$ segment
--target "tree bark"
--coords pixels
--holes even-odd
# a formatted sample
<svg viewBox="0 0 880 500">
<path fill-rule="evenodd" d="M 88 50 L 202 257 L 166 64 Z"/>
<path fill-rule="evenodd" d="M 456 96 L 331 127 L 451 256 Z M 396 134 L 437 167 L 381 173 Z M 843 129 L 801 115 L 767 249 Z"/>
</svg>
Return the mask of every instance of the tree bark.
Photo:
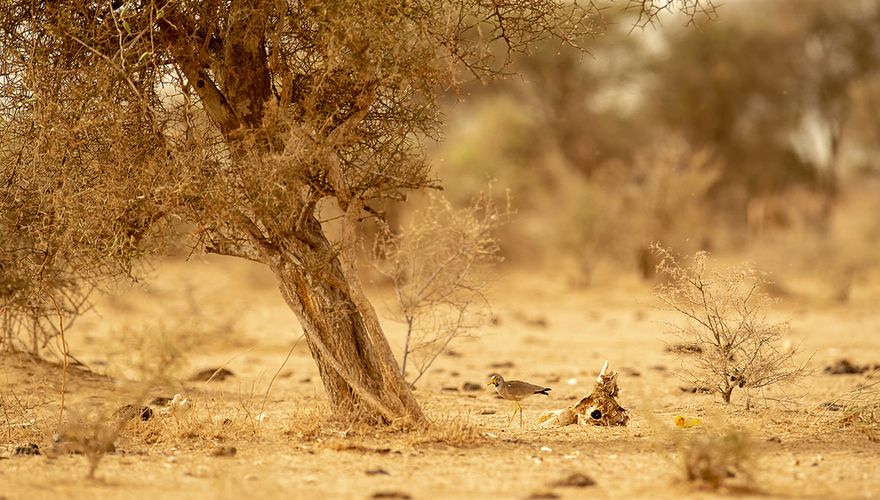
<svg viewBox="0 0 880 500">
<path fill-rule="evenodd" d="M 358 281 L 350 279 L 338 253 L 323 233 L 317 220 L 310 216 L 308 227 L 310 246 L 298 246 L 295 252 L 281 252 L 271 266 L 278 280 L 281 293 L 302 324 L 307 342 L 318 367 L 331 407 L 338 417 L 346 420 L 388 424 L 394 423 L 411 424 L 424 421 L 423 414 L 401 374 L 373 310 L 365 298 Z"/>
</svg>

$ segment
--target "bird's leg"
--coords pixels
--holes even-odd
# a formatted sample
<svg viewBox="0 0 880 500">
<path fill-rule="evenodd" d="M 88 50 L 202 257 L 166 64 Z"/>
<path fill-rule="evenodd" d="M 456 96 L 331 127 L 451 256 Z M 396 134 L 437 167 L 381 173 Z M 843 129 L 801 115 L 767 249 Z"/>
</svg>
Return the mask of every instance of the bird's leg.
<svg viewBox="0 0 880 500">
<path fill-rule="evenodd" d="M 524 426 L 523 425 L 523 413 L 522 408 L 519 402 L 517 400 L 516 405 L 519 411 L 520 417 L 520 427 Z"/>
<path fill-rule="evenodd" d="M 508 421 L 507 427 L 509 427 L 511 425 L 512 421 L 516 414 L 516 401 L 514 401 L 514 407 L 513 412 L 510 417 Z"/>
</svg>

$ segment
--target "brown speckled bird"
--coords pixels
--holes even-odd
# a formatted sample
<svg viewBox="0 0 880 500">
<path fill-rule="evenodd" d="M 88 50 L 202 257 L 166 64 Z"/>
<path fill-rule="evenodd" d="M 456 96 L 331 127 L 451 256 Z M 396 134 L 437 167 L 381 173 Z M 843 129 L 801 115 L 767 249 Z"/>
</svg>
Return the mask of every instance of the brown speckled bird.
<svg viewBox="0 0 880 500">
<path fill-rule="evenodd" d="M 520 427 L 523 423 L 522 408 L 519 402 L 524 399 L 535 394 L 549 395 L 550 388 L 548 388 L 517 380 L 507 381 L 499 374 L 492 374 L 487 385 L 494 385 L 496 391 L 502 398 L 514 401 L 514 410 L 507 424 L 509 426 L 518 410 L 520 414 Z"/>
</svg>

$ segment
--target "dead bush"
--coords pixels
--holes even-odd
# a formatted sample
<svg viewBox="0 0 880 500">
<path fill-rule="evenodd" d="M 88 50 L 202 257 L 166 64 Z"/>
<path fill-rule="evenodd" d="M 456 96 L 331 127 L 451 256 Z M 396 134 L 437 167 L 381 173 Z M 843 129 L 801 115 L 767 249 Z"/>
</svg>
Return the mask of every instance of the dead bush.
<svg viewBox="0 0 880 500">
<path fill-rule="evenodd" d="M 767 278 L 749 266 L 733 267 L 714 272 L 708 268 L 709 256 L 705 251 L 696 253 L 690 266 L 686 267 L 677 262 L 668 250 L 656 244 L 652 248 L 659 258 L 658 271 L 664 275 L 667 281 L 656 286 L 655 292 L 667 309 L 679 313 L 685 321 L 680 325 L 672 325 L 672 333 L 695 348 L 688 354 L 677 353 L 686 369 L 684 377 L 695 386 L 706 386 L 721 395 L 725 403 L 729 403 L 734 390 L 740 388 L 745 390 L 761 388 L 781 382 L 791 382 L 807 373 L 806 363 L 796 363 L 797 347 L 786 351 L 778 345 L 789 328 L 788 322 L 771 322 L 767 317 L 771 299 L 760 290 Z"/>
<path fill-rule="evenodd" d="M 754 457 L 749 437 L 743 430 L 731 429 L 718 434 L 693 433 L 679 443 L 678 447 L 682 463 L 685 481 L 701 489 L 717 490 L 723 487 L 746 489 L 750 488 Z"/>
<path fill-rule="evenodd" d="M 463 209 L 456 209 L 444 198 L 435 195 L 425 209 L 413 215 L 413 222 L 396 233 L 386 226 L 380 233 L 374 246 L 375 266 L 392 282 L 395 299 L 391 317 L 407 325 L 400 371 L 406 376 L 407 368 L 413 365 L 415 374 L 409 381 L 411 387 L 420 379 L 439 355 L 454 339 L 464 336 L 489 319 L 483 307 L 487 302 L 484 293 L 488 285 L 489 268 L 502 259 L 494 232 L 509 216 L 509 208 L 501 209 L 495 205 L 490 196 L 481 194 Z"/>
</svg>

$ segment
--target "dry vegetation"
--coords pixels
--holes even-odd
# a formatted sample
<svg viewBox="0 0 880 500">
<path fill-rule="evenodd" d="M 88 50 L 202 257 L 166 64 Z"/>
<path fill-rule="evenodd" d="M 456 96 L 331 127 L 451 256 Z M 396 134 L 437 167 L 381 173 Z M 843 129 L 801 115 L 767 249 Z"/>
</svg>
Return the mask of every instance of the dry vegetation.
<svg viewBox="0 0 880 500">
<path fill-rule="evenodd" d="M 438 357 L 457 338 L 465 336 L 488 321 L 486 293 L 493 265 L 502 259 L 495 232 L 509 217 L 510 207 L 502 210 L 495 206 L 491 196 L 481 194 L 465 209 L 454 209 L 445 198 L 432 196 L 427 207 L 410 215 L 413 222 L 395 232 L 386 224 L 377 236 L 373 251 L 376 268 L 390 280 L 395 300 L 391 317 L 407 326 L 401 362 L 401 373 L 407 377 L 408 360 L 415 369 L 409 382 L 413 387 Z"/>
<path fill-rule="evenodd" d="M 880 287 L 877 105 L 880 101 L 879 2 L 737 1 L 721 12 L 707 0 L 596 2 L 514 1 L 162 1 L 10 0 L 0 13 L 0 498 L 280 498 L 550 498 L 754 495 L 765 497 L 872 497 L 880 490 L 880 356 Z M 492 371 L 554 388 L 547 398 L 527 400 L 523 427 L 505 427 L 509 405 L 484 384 Z M 591 425 L 541 426 L 540 415 L 560 415 L 559 407 L 597 415 Z M 419 211 L 411 193 L 445 188 Z M 372 255 L 360 252 L 374 223 L 379 229 Z M 596 371 L 606 358 L 615 369 L 597 386 Z M 386 280 L 366 287 L 361 280 L 377 268 Z M 647 34 L 632 29 L 667 17 Z M 666 345 L 669 326 L 682 344 Z M 606 389 L 603 407 L 590 392 Z M 495 193 L 477 196 L 489 180 Z"/>
<path fill-rule="evenodd" d="M 797 359 L 799 353 L 796 346 L 782 346 L 790 327 L 787 322 L 774 322 L 768 319 L 770 299 L 762 290 L 769 280 L 748 266 L 716 270 L 711 269 L 709 255 L 703 252 L 695 254 L 689 266 L 682 265 L 663 246 L 655 246 L 651 249 L 657 253 L 659 261 L 657 268 L 663 282 L 656 287 L 655 292 L 666 308 L 679 314 L 684 321 L 683 325 L 672 324 L 673 334 L 683 341 L 683 349 L 674 350 L 682 359 L 685 371 L 684 377 L 698 388 L 708 388 L 721 395 L 724 402 L 729 403 L 734 390 L 740 388 L 746 392 L 746 409 L 750 404 L 750 390 L 761 389 L 777 383 L 796 382 L 808 373 L 807 363 Z"/>
</svg>

